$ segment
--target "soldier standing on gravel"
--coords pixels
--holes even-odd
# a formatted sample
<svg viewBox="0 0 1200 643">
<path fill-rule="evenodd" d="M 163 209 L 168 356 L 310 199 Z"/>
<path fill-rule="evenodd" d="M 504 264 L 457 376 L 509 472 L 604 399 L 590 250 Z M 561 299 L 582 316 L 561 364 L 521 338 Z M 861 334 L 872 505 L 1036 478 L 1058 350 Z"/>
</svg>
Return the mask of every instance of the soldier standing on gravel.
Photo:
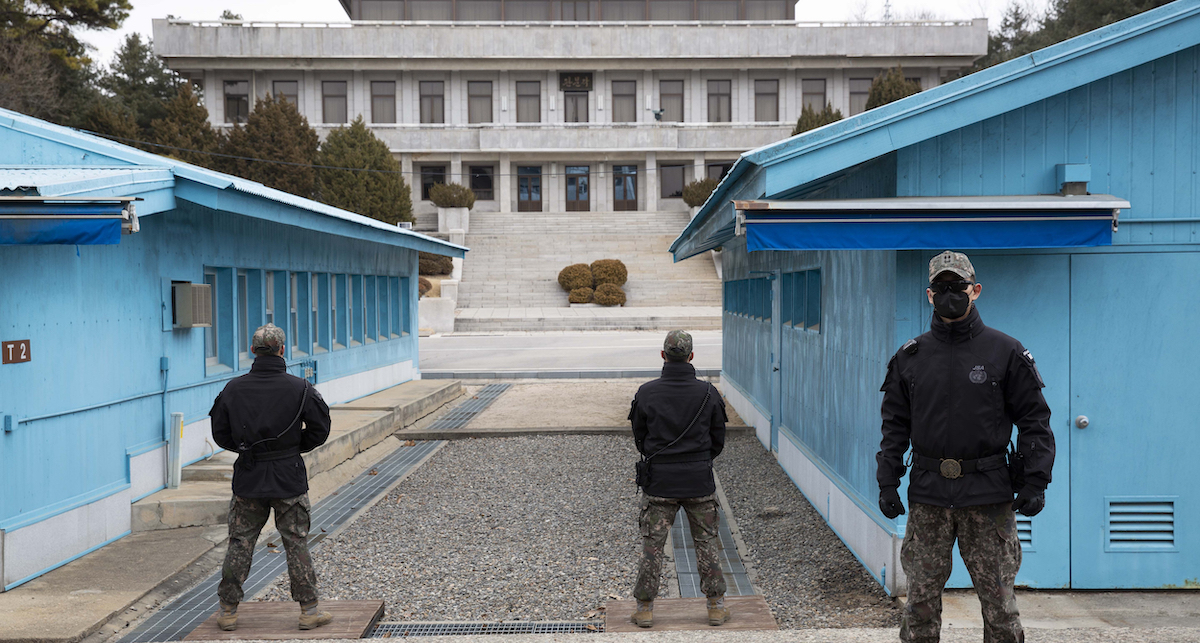
<svg viewBox="0 0 1200 643">
<path fill-rule="evenodd" d="M 710 383 L 697 380 L 695 369 L 690 363 L 694 356 L 692 337 L 687 332 L 676 330 L 667 334 L 661 354 L 664 360 L 661 377 L 641 386 L 634 398 L 629 415 L 637 448 L 643 457 L 638 483 L 644 493 L 639 523 L 643 542 L 643 554 L 634 592 L 638 607 L 631 620 L 640 627 L 651 627 L 653 623 L 653 603 L 658 593 L 665 542 L 678 509 L 683 506 L 688 519 L 694 542 L 702 589 L 707 597 L 709 625 L 717 626 L 729 620 L 730 614 L 724 603 L 726 584 L 720 565 L 719 516 L 712 462 L 723 450 L 727 417 L 721 396 Z"/>
<path fill-rule="evenodd" d="M 966 254 L 947 251 L 930 261 L 928 298 L 935 308 L 930 331 L 905 343 L 890 361 L 882 389 L 882 443 L 877 457 L 881 512 L 890 519 L 906 512 L 896 489 L 905 470 L 903 457 L 911 442 L 912 462 L 908 493 L 911 508 L 901 552 L 901 562 L 908 579 L 908 596 L 900 631 L 900 640 L 911 643 L 936 643 L 940 637 L 942 593 L 952 569 L 952 548 L 956 539 L 982 606 L 985 642 L 1023 643 L 1024 639 L 1013 587 L 1022 557 L 1014 511 L 1033 517 L 1042 510 L 1054 460 L 1055 442 L 1049 424 L 1050 410 L 1040 390 L 1044 385 L 1029 351 L 1013 338 L 984 325 L 974 304 L 983 289 Z M 1018 455 L 1012 476 L 1005 461 L 1013 424 L 1018 428 Z"/>
<path fill-rule="evenodd" d="M 237 628 L 237 608 L 243 597 L 242 586 L 248 576 L 257 539 L 273 508 L 276 524 L 286 552 L 292 597 L 302 606 L 298 629 L 311 630 L 332 621 L 331 614 L 319 610 L 316 577 L 307 544 L 310 522 L 307 473 L 301 454 L 315 449 L 327 440 L 331 425 L 330 410 L 318 391 L 304 380 L 287 373 L 284 357 L 285 331 L 269 323 L 254 332 L 251 349 L 256 356 L 249 374 L 231 380 L 215 401 L 210 413 L 214 440 L 222 448 L 239 453 L 234 469 L 229 517 L 229 542 L 218 591 L 221 607 L 218 619 L 220 630 L 231 631 Z"/>
</svg>

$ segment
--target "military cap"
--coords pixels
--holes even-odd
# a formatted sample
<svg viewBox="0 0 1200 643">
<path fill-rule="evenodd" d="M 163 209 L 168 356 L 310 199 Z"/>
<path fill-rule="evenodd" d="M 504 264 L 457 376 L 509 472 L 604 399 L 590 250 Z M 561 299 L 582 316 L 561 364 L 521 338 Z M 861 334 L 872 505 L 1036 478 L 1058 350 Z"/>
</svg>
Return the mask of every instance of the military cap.
<svg viewBox="0 0 1200 643">
<path fill-rule="evenodd" d="M 256 353 L 261 354 L 273 354 L 286 345 L 286 338 L 284 330 L 270 323 L 258 328 L 253 335 L 251 343 L 251 350 Z"/>
<path fill-rule="evenodd" d="M 952 272 L 967 281 L 975 282 L 975 271 L 968 257 L 962 253 L 947 250 L 933 258 L 929 264 L 929 280 L 932 284 L 938 275 L 944 272 Z"/>
<path fill-rule="evenodd" d="M 681 357 L 687 357 L 693 353 L 693 343 L 692 336 L 684 330 L 673 330 L 668 333 L 664 342 L 663 351 L 669 356 L 680 358 Z"/>
</svg>

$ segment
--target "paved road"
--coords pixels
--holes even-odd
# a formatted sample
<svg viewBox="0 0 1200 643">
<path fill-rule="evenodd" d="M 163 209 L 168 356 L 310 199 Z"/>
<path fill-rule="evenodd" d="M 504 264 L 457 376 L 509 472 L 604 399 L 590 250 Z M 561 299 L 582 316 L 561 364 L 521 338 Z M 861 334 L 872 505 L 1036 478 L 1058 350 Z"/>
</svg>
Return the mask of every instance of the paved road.
<svg viewBox="0 0 1200 643">
<path fill-rule="evenodd" d="M 419 339 L 420 370 L 498 371 L 507 370 L 597 370 L 658 368 L 662 363 L 660 353 L 665 332 L 632 331 L 628 332 L 595 332 L 482 336 L 452 336 L 424 337 Z M 700 369 L 719 369 L 721 365 L 721 331 L 698 331 L 693 333 L 695 358 L 693 364 Z"/>
</svg>

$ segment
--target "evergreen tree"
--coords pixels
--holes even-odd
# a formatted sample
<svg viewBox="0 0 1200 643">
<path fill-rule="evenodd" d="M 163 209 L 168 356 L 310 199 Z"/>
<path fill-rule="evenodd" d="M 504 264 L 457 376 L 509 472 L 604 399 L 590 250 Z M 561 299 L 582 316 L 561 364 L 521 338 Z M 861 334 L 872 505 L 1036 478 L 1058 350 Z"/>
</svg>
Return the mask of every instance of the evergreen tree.
<svg viewBox="0 0 1200 643">
<path fill-rule="evenodd" d="M 832 105 L 827 103 L 823 109 L 819 112 L 815 110 L 810 106 L 806 105 L 802 108 L 802 112 L 792 132 L 792 136 L 841 120 L 843 116 L 840 110 L 832 108 Z"/>
<path fill-rule="evenodd" d="M 201 104 L 190 83 L 180 83 L 176 96 L 165 104 L 165 117 L 151 121 L 152 142 L 169 147 L 155 149 L 158 153 L 200 166 L 214 168 L 221 165 L 220 158 L 207 153 L 219 152 L 224 139 L 209 123 L 207 109 Z"/>
<path fill-rule="evenodd" d="M 98 95 L 91 105 L 80 115 L 74 119 L 74 126 L 111 138 L 120 144 L 137 146 L 136 141 L 140 140 L 142 133 L 137 125 L 133 114 L 122 105 L 113 99 Z"/>
<path fill-rule="evenodd" d="M 391 154 L 386 144 L 379 140 L 366 126 L 360 114 L 349 126 L 336 129 L 329 133 L 320 148 L 316 165 L 325 166 L 317 170 L 320 198 L 325 203 L 389 223 L 413 220 L 411 191 L 403 177 L 399 163 Z M 331 167 L 355 169 L 327 169 Z"/>
<path fill-rule="evenodd" d="M 179 82 L 177 76 L 164 66 L 163 62 L 153 53 L 152 44 L 148 39 L 144 41 L 138 33 L 128 35 L 116 53 L 109 69 L 101 77 L 98 84 L 105 93 L 111 96 L 131 114 L 145 138 L 149 138 L 152 121 L 166 116 L 166 103 L 176 95 Z"/>
<path fill-rule="evenodd" d="M 901 99 L 920 92 L 921 88 L 918 83 L 908 80 L 904 76 L 902 68 L 896 67 L 876 77 L 871 84 L 865 109 L 869 110 Z"/>
<path fill-rule="evenodd" d="M 306 119 L 290 101 L 269 96 L 258 100 L 244 127 L 238 126 L 230 130 L 223 150 L 225 154 L 243 158 L 222 160 L 219 169 L 308 199 L 314 195 L 316 184 L 315 170 L 312 166 L 318 151 L 319 138 Z M 285 163 L 272 163 L 263 161 L 281 161 Z"/>
</svg>

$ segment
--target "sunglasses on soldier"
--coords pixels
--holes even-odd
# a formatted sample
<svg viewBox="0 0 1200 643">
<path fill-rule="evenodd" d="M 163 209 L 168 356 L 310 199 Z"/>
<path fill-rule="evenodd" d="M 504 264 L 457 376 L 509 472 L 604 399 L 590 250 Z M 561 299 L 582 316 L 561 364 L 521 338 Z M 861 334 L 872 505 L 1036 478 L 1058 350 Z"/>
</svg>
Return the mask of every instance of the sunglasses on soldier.
<svg viewBox="0 0 1200 643">
<path fill-rule="evenodd" d="M 929 287 L 935 294 L 942 294 L 950 292 L 960 292 L 965 290 L 973 285 L 973 283 L 965 280 L 959 280 L 955 281 L 937 281 L 930 283 Z"/>
</svg>

